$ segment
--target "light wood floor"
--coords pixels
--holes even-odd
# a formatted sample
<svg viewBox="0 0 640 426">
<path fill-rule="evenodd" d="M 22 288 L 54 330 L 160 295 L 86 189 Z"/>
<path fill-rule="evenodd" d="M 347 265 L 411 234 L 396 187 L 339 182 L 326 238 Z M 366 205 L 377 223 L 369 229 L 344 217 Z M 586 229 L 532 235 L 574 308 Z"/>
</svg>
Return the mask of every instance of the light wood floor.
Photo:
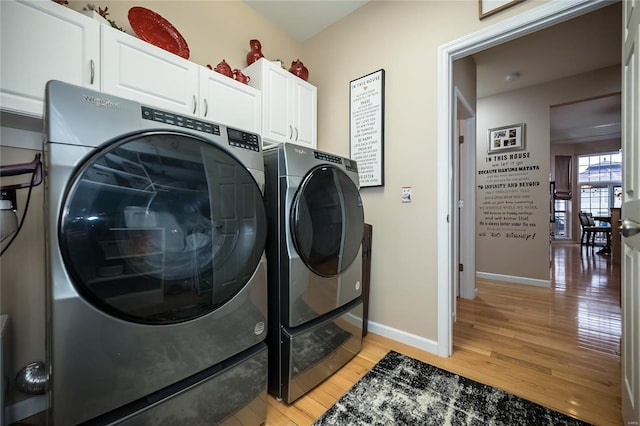
<svg viewBox="0 0 640 426">
<path fill-rule="evenodd" d="M 477 281 L 477 297 L 473 300 L 458 300 L 457 321 L 454 327 L 454 354 L 448 358 L 442 358 L 371 333 L 365 337 L 362 351 L 344 367 L 327 380 L 290 406 L 269 397 L 266 426 L 309 425 L 315 420 L 391 349 L 478 381 L 494 386 L 593 424 L 605 426 L 621 426 L 620 367 L 620 338 L 621 332 L 620 307 L 619 264 L 612 264 L 610 257 L 588 253 L 575 245 L 560 245 L 553 248 L 552 289 L 482 280 Z"/>
</svg>

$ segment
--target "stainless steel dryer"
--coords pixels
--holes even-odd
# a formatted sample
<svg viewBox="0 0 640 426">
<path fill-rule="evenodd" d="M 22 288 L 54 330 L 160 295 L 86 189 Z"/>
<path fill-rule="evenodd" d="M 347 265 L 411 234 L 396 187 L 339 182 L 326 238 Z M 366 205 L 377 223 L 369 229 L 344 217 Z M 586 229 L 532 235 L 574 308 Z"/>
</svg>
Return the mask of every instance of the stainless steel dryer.
<svg viewBox="0 0 640 426">
<path fill-rule="evenodd" d="M 269 393 L 290 403 L 324 380 L 359 352 L 362 340 L 362 241 L 364 229 L 364 214 L 358 186 L 359 182 L 356 162 L 342 157 L 292 144 L 283 143 L 264 150 L 266 181 L 265 199 L 269 225 L 267 248 L 269 287 L 269 331 L 267 339 L 269 350 Z"/>
<path fill-rule="evenodd" d="M 263 200 L 264 177 L 261 141 L 258 135 L 164 111 L 91 90 L 54 81 L 47 84 L 45 120 L 47 276 L 47 361 L 50 371 L 49 418 L 56 426 L 86 424 L 160 425 L 209 425 L 237 421 L 259 425 L 266 419 L 267 350 L 265 346 L 267 302 L 265 249 L 267 226 Z"/>
</svg>

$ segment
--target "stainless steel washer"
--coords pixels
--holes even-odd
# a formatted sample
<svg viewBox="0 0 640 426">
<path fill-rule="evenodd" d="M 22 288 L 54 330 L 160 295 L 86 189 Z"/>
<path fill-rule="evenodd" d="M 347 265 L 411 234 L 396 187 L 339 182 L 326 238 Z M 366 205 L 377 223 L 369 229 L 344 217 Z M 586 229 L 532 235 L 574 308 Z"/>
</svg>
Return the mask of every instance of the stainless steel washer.
<svg viewBox="0 0 640 426">
<path fill-rule="evenodd" d="M 54 81 L 47 84 L 45 122 L 47 257 L 47 362 L 50 369 L 49 417 L 55 425 L 96 424 L 171 424 L 210 425 L 237 418 L 258 425 L 266 418 L 267 349 L 265 344 L 267 303 L 265 246 L 267 225 L 263 199 L 264 177 L 261 144 L 259 135 L 160 110 L 125 99 Z"/>
<path fill-rule="evenodd" d="M 284 142 L 264 150 L 266 188 L 265 199 L 269 224 L 269 234 L 267 247 L 269 290 L 269 392 L 290 403 L 324 380 L 360 351 L 362 338 L 362 241 L 364 230 L 364 214 L 362 202 L 359 194 L 357 164 L 350 159 Z"/>
</svg>

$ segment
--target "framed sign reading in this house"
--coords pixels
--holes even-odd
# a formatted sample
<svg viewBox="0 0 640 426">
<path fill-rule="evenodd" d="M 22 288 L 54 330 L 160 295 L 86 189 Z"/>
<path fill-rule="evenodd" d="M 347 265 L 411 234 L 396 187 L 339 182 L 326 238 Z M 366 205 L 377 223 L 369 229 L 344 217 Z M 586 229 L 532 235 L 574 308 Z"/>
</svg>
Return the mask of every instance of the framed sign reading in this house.
<svg viewBox="0 0 640 426">
<path fill-rule="evenodd" d="M 383 150 L 384 132 L 384 70 L 382 69 L 354 80 L 350 81 L 350 157 L 357 162 L 359 175 L 360 187 L 384 186 L 384 154 Z"/>
</svg>

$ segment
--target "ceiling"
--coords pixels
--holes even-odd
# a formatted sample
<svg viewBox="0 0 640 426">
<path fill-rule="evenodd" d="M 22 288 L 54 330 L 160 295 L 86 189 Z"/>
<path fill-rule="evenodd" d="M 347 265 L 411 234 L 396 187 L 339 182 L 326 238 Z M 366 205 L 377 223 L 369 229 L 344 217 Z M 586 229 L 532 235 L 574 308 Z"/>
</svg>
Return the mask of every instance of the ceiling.
<svg viewBox="0 0 640 426">
<path fill-rule="evenodd" d="M 477 68 L 477 94 L 479 98 L 493 95 L 612 66 L 621 64 L 621 3 L 619 2 L 582 16 L 483 51 L 473 55 Z M 582 143 L 621 137 L 621 98 L 618 93 L 611 96 L 596 99 L 578 100 L 568 104 L 552 107 L 550 113 L 550 138 L 552 143 Z M 506 77 L 515 74 L 517 78 L 510 80 Z"/>
<path fill-rule="evenodd" d="M 477 68 L 477 96 L 481 98 L 620 64 L 621 52 L 621 2 L 616 3 L 571 20 L 480 52 L 473 55 Z M 367 0 L 330 0 L 325 1 L 311 0 L 281 1 L 267 0 L 243 0 L 247 4 L 297 41 L 304 42 L 365 4 Z M 576 143 L 620 137 L 620 95 L 603 98 L 553 107 L 551 113 L 551 141 L 557 143 Z M 510 74 L 516 78 L 507 79 Z"/>
<path fill-rule="evenodd" d="M 244 2 L 297 41 L 304 42 L 365 4 L 369 1 L 367 0 L 288 0 L 284 1 L 264 0 L 244 0 Z"/>
<path fill-rule="evenodd" d="M 552 143 L 578 143 L 617 139 L 621 137 L 621 94 L 609 96 L 565 105 L 552 107 L 550 119 L 551 127 L 550 138 Z"/>
<path fill-rule="evenodd" d="M 551 27 L 480 52 L 473 55 L 477 68 L 477 77 L 478 81 L 477 94 L 479 98 L 555 80 L 621 63 L 621 4 L 617 3 Z M 506 76 L 519 72 L 519 78 L 508 82 Z"/>
</svg>

